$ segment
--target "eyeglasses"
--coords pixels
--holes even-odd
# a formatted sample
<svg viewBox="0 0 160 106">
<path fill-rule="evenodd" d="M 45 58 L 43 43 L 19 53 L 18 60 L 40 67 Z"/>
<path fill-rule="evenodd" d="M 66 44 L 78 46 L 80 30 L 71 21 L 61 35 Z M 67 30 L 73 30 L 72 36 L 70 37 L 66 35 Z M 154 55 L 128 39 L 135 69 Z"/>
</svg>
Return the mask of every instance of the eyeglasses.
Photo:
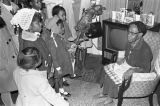
<svg viewBox="0 0 160 106">
<path fill-rule="evenodd" d="M 129 31 L 128 30 L 129 34 L 136 35 L 140 33 L 141 32 L 135 32 Z"/>
</svg>

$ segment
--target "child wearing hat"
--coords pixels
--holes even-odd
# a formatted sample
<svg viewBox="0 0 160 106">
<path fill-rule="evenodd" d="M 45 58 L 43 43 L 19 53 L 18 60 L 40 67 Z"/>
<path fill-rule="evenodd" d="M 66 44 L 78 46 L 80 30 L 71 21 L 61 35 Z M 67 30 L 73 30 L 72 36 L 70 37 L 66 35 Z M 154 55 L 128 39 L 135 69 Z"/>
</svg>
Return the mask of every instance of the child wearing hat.
<svg viewBox="0 0 160 106">
<path fill-rule="evenodd" d="M 55 82 L 55 90 L 63 95 L 68 96 L 72 96 L 69 93 L 64 90 L 63 85 L 63 77 L 69 74 L 73 74 L 73 70 L 71 62 L 70 55 L 68 51 L 69 48 L 67 48 L 64 35 L 65 29 L 64 31 L 64 26 L 63 21 L 56 16 L 53 16 L 55 17 L 49 19 L 46 27 L 50 30 L 51 30 L 51 36 L 49 40 L 48 39 L 49 47 L 49 48 L 51 52 L 53 62 L 53 66 L 55 70 L 55 75 L 54 77 L 56 81 Z"/>
<path fill-rule="evenodd" d="M 24 48 L 31 47 L 36 47 L 40 52 L 43 58 L 42 63 L 42 65 L 37 68 L 40 69 L 38 70 L 47 72 L 46 75 L 47 78 L 47 73 L 49 74 L 52 70 L 51 71 L 52 64 L 52 60 L 50 52 L 46 44 L 42 38 L 41 32 L 42 28 L 42 22 L 40 14 L 34 9 L 22 8 L 24 9 L 19 10 L 14 16 L 11 21 L 11 24 L 20 27 L 22 30 L 19 35 L 19 45 L 20 43 L 19 49 L 20 53 Z"/>
</svg>

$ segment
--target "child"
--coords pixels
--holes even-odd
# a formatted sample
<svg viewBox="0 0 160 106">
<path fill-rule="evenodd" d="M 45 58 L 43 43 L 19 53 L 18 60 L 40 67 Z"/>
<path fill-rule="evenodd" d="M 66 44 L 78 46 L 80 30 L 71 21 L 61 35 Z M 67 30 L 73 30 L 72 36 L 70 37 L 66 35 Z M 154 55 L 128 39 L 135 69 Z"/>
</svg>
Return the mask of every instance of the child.
<svg viewBox="0 0 160 106">
<path fill-rule="evenodd" d="M 53 7 L 52 12 L 52 16 L 55 17 L 53 16 L 58 16 L 63 22 L 65 30 L 65 34 L 64 32 L 65 36 L 65 40 L 69 40 L 67 39 L 73 36 L 72 35 L 67 22 L 66 21 L 66 12 L 64 8 L 58 5 L 57 5 Z"/>
<path fill-rule="evenodd" d="M 28 0 L 28 3 L 31 9 L 32 7 L 34 9 L 41 14 L 41 16 L 42 22 L 44 27 L 42 28 L 42 32 L 41 30 L 43 36 L 42 37 L 43 39 L 46 43 L 48 46 L 48 42 L 47 42 L 49 38 L 50 34 L 51 35 L 49 31 L 45 28 L 44 24 L 46 19 L 49 18 L 47 16 L 46 7 L 45 9 L 45 4 L 41 2 L 43 1 L 41 0 Z"/>
<path fill-rule="evenodd" d="M 46 77 L 44 75 L 43 77 L 43 72 L 38 70 L 38 68 L 43 60 L 43 57 L 41 57 L 40 52 L 37 48 L 33 47 L 28 47 L 19 52 L 17 59 L 17 62 L 18 66 L 14 72 L 14 78 L 18 88 L 19 94 L 16 102 L 16 106 L 52 106 L 50 105 L 59 106 L 69 106 L 69 103 L 63 99 L 64 98 L 57 94 L 56 93 L 49 84 Z"/>
<path fill-rule="evenodd" d="M 63 78 L 64 76 L 69 74 L 73 74 L 71 61 L 70 56 L 70 55 L 66 46 L 66 43 L 64 39 L 64 28 L 63 21 L 57 17 L 56 16 L 49 20 L 49 23 L 52 23 L 50 24 L 48 24 L 47 28 L 52 30 L 50 31 L 52 32 L 50 40 L 48 41 L 49 45 L 49 48 L 51 52 L 53 60 L 53 66 L 55 69 L 55 75 L 56 73 L 55 77 L 56 81 L 55 86 L 56 91 L 61 93 L 62 94 L 66 96 L 70 96 L 70 94 L 64 91 L 63 86 Z M 61 75 L 57 74 L 60 73 L 61 73 Z"/>
<path fill-rule="evenodd" d="M 31 7 L 32 8 L 36 10 L 41 14 L 43 20 L 44 22 L 47 17 L 46 12 L 46 11 L 44 3 L 42 3 L 42 0 L 28 0 L 29 3 Z"/>
<path fill-rule="evenodd" d="M 48 75 L 51 72 L 52 60 L 50 52 L 40 33 L 42 28 L 42 24 L 40 16 L 38 12 L 35 11 L 37 10 L 24 8 L 20 10 L 19 10 L 16 15 L 12 18 L 11 23 L 14 25 L 19 25 L 19 26 L 22 30 L 22 31 L 19 36 L 19 42 L 20 44 L 19 49 L 20 51 L 27 47 L 36 47 L 40 52 L 43 57 L 42 65 L 37 68 L 41 71 L 47 71 Z"/>
<path fill-rule="evenodd" d="M 74 73 L 74 61 L 75 63 L 74 54 L 74 50 L 75 52 L 74 46 L 75 48 L 74 44 L 73 44 L 69 41 L 74 41 L 75 39 L 72 35 L 70 30 L 69 27 L 68 23 L 66 21 L 66 12 L 64 8 L 58 5 L 57 5 L 53 7 L 52 11 L 52 15 L 53 17 L 57 16 L 62 20 L 63 20 L 64 27 L 65 31 L 64 35 L 66 36 L 64 36 L 67 46 L 70 48 L 72 48 L 72 51 L 71 49 L 68 51 L 71 51 L 70 56 L 71 54 L 70 58 L 71 56 L 73 71 L 73 75 L 72 73 L 71 77 L 76 77 L 76 75 Z"/>
</svg>

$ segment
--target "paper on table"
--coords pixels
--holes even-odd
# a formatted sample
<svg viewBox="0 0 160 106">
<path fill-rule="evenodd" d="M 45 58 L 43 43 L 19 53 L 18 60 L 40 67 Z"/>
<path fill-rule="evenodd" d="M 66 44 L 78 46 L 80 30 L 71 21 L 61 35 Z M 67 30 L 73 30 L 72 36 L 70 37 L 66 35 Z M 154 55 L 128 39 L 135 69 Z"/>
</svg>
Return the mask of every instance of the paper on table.
<svg viewBox="0 0 160 106">
<path fill-rule="evenodd" d="M 125 72 L 130 68 L 133 66 L 128 65 L 126 62 L 126 60 L 124 63 L 120 65 L 116 64 L 114 66 L 114 70 L 113 70 L 117 75 L 120 79 L 121 81 L 124 73 Z"/>
<path fill-rule="evenodd" d="M 118 58 L 124 58 L 125 56 L 125 51 L 118 51 Z"/>
</svg>

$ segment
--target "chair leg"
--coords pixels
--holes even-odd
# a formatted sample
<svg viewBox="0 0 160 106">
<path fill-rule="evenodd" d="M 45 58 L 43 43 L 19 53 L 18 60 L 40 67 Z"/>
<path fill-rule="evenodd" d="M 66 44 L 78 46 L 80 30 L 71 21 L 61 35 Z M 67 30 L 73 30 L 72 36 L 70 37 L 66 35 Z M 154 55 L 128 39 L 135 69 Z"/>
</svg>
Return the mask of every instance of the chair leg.
<svg viewBox="0 0 160 106">
<path fill-rule="evenodd" d="M 150 106 L 153 106 L 153 95 L 152 93 L 149 97 L 149 102 Z"/>
</svg>

